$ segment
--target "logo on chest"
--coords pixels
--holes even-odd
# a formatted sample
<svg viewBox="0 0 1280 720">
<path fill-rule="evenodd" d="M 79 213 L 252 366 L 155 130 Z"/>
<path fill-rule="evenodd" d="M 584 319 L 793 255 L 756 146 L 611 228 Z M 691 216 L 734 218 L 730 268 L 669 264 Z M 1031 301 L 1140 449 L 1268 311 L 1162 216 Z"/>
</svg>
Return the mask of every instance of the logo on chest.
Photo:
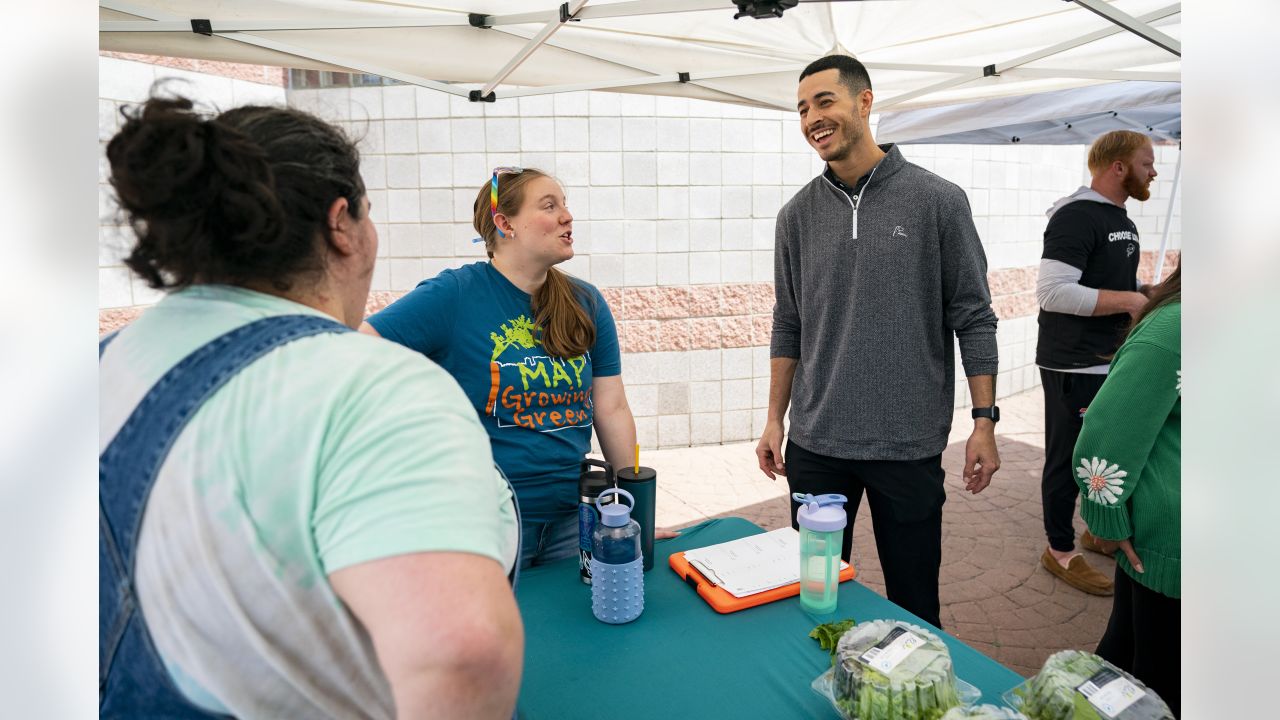
<svg viewBox="0 0 1280 720">
<path fill-rule="evenodd" d="M 590 426 L 592 422 L 592 401 L 590 388 L 589 353 L 573 358 L 550 357 L 541 347 L 542 328 L 524 314 L 500 325 L 501 335 L 492 331 L 489 336 L 494 345 L 490 362 L 490 386 L 485 412 L 495 418 L 499 428 L 519 427 L 540 432 L 551 432 L 571 427 Z"/>
<path fill-rule="evenodd" d="M 901 238 L 905 239 L 908 237 L 905 230 L 902 226 L 898 225 L 899 226 L 895 226 L 891 234 L 891 238 Z"/>
</svg>

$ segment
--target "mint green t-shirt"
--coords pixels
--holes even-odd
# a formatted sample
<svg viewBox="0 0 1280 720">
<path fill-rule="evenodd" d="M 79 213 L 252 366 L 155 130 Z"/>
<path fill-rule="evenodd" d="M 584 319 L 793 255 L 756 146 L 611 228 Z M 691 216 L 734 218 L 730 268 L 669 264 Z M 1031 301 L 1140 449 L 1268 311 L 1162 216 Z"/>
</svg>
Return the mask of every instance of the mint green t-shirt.
<svg viewBox="0 0 1280 720">
<path fill-rule="evenodd" d="M 271 352 L 240 372 L 202 406 L 176 441 L 160 471 L 147 504 L 137 550 L 136 583 L 142 610 L 156 646 L 179 686 L 195 701 L 239 717 L 394 717 L 392 696 L 366 633 L 333 592 L 326 577 L 338 569 L 399 554 L 436 551 L 475 553 L 510 568 L 515 559 L 518 530 L 508 487 L 494 469 L 488 439 L 462 391 L 447 373 L 420 355 L 388 341 L 354 332 L 303 337 Z M 100 367 L 100 451 L 109 443 L 141 398 L 168 369 L 206 342 L 241 325 L 276 314 L 324 314 L 282 298 L 228 286 L 197 286 L 168 296 L 118 335 L 103 356 Z"/>
</svg>

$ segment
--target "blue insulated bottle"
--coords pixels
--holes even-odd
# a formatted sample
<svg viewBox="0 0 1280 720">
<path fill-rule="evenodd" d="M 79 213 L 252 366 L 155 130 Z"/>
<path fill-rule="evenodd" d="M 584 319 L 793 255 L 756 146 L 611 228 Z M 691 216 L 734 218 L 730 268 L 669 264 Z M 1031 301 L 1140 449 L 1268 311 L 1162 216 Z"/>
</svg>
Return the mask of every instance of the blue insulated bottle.
<svg viewBox="0 0 1280 720">
<path fill-rule="evenodd" d="M 591 573 L 592 577 L 592 607 L 595 617 L 606 624 L 621 624 L 635 620 L 642 613 L 644 600 L 643 575 L 643 561 L 640 525 L 629 517 L 635 501 L 632 495 L 624 490 L 610 487 L 599 494 L 597 501 L 601 519 L 592 533 Z M 631 507 L 620 502 L 604 504 L 607 497 L 616 496 L 630 500 Z"/>
<path fill-rule="evenodd" d="M 583 583 L 591 584 L 592 534 L 597 524 L 599 515 L 596 505 L 596 501 L 602 491 L 616 484 L 614 472 L 610 464 L 604 461 L 591 458 L 584 458 L 581 464 L 579 483 L 579 558 L 580 578 Z"/>
</svg>

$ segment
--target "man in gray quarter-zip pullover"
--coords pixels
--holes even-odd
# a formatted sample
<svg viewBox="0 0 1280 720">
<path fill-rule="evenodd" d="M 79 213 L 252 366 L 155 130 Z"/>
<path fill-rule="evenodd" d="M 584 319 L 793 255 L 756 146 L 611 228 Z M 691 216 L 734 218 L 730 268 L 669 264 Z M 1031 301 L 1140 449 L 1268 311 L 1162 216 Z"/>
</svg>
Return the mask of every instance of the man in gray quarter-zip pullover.
<svg viewBox="0 0 1280 720">
<path fill-rule="evenodd" d="M 974 494 L 984 489 L 999 465 L 994 436 L 994 376 L 997 370 L 996 323 L 986 279 L 986 261 L 963 190 L 904 159 L 896 147 L 875 145 L 868 124 L 873 97 L 865 66 L 849 56 L 833 55 L 814 61 L 801 73 L 797 104 L 802 133 L 828 165 L 824 173 L 804 187 L 780 212 L 776 224 L 775 291 L 768 421 L 756 451 L 761 468 L 770 478 L 785 474 L 792 493 L 841 493 L 850 499 L 842 556 L 851 557 L 852 521 L 865 490 L 889 599 L 934 625 L 940 625 L 938 589 L 942 507 L 946 497 L 941 459 L 951 427 L 954 387 L 953 335 L 957 336 L 975 410 L 975 427 L 966 447 L 965 488 Z M 789 434 L 783 463 L 783 417 L 791 405 Z"/>
</svg>

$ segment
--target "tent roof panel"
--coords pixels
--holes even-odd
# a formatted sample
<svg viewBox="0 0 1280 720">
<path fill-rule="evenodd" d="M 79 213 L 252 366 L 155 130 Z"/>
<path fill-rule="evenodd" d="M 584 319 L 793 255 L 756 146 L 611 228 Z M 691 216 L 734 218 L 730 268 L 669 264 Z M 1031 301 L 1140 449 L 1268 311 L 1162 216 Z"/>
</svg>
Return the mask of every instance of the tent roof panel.
<svg viewBox="0 0 1280 720">
<path fill-rule="evenodd" d="M 1159 68 L 1178 72 L 1180 59 L 1082 7 L 1059 0 L 871 0 L 855 3 L 804 3 L 771 20 L 734 19 L 731 1 L 716 9 L 582 20 L 564 24 L 497 87 L 498 98 L 516 86 L 590 86 L 610 90 L 609 84 L 658 76 L 658 84 L 616 87 L 620 91 L 712 97 L 759 107 L 794 108 L 796 70 L 759 75 L 760 68 L 806 63 L 834 49 L 850 52 L 869 63 L 965 66 L 972 81 L 944 88 L 936 87 L 961 75 L 953 71 L 925 72 L 872 68 L 878 101 L 907 97 L 899 109 L 1098 84 L 1096 76 L 982 77 L 982 66 L 1022 60 L 1031 68 L 1117 71 Z M 198 0 L 100 0 L 102 49 L 317 69 L 344 69 L 381 74 L 433 87 L 438 83 L 487 84 L 544 26 L 538 21 L 481 29 L 459 24 L 467 12 L 497 15 L 557 12 L 556 0 L 408 0 L 391 5 L 375 0 L 223 0 L 213 6 Z M 252 20 L 358 24 L 370 18 L 422 23 L 448 21 L 454 26 L 219 32 L 219 22 Z M 214 38 L 187 32 L 113 32 L 109 21 L 140 18 L 183 21 L 202 16 L 214 21 Z M 1113 6 L 1135 17 L 1173 6 L 1159 30 L 1179 38 L 1178 7 L 1163 0 L 1116 0 Z M 738 72 L 744 76 L 699 80 L 690 85 L 664 81 L 679 72 Z M 624 0 L 593 0 L 585 8 L 635 8 Z M 1071 43 L 1091 34 L 1103 36 L 1073 48 Z M 1054 45 L 1063 51 L 1042 58 L 1035 55 Z"/>
</svg>

